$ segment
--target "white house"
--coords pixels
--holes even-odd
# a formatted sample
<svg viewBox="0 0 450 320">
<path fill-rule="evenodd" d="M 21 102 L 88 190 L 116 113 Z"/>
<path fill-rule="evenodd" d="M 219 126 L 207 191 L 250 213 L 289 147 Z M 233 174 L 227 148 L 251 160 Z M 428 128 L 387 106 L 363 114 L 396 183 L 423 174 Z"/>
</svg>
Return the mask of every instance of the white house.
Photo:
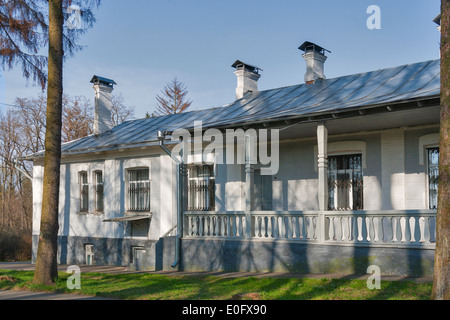
<svg viewBox="0 0 450 320">
<path fill-rule="evenodd" d="M 59 245 L 59 262 L 70 264 L 101 264 L 124 265 L 140 269 L 221 270 L 323 272 L 365 272 L 369 264 L 378 264 L 384 274 L 428 274 L 432 272 L 434 251 L 438 169 L 440 62 L 435 60 L 327 79 L 324 70 L 327 50 L 311 42 L 300 45 L 307 66 L 304 83 L 258 92 L 258 81 L 261 69 L 238 60 L 232 66 L 237 77 L 236 100 L 227 106 L 172 115 L 127 121 L 112 129 L 110 122 L 110 95 L 116 82 L 95 75 L 91 81 L 94 85 L 96 109 L 94 134 L 62 145 Z M 26 158 L 33 161 L 33 248 L 37 251 L 42 197 L 43 151 Z M 212 141 L 210 133 L 223 135 L 223 145 L 202 156 Z M 225 142 L 227 133 L 234 133 L 242 139 L 230 148 Z M 201 120 L 203 143 L 195 143 L 195 133 Z M 192 136 L 179 141 L 177 134 L 182 127 Z M 171 151 L 182 146 L 185 163 Z M 234 157 L 222 160 L 232 152 Z"/>
</svg>

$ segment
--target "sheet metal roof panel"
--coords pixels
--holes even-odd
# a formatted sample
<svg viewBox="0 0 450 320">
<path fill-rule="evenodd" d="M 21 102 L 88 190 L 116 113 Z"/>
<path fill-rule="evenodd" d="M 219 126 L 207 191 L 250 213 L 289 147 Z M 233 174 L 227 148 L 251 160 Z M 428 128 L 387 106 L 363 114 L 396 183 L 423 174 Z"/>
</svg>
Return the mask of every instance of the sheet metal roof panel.
<svg viewBox="0 0 450 320">
<path fill-rule="evenodd" d="M 85 150 L 113 149 L 117 146 L 135 145 L 146 145 L 151 142 L 157 141 L 156 137 L 158 129 L 172 131 L 179 128 L 186 127 L 192 128 L 194 120 L 203 121 L 203 128 L 218 126 L 223 126 L 292 117 L 297 117 L 319 113 L 339 111 L 355 108 L 429 97 L 438 95 L 440 91 L 440 60 L 433 60 L 402 66 L 318 81 L 311 85 L 300 84 L 252 93 L 248 93 L 242 98 L 226 106 L 157 117 L 127 121 L 100 135 L 92 135 L 82 139 L 63 144 L 61 151 L 70 153 Z"/>
</svg>

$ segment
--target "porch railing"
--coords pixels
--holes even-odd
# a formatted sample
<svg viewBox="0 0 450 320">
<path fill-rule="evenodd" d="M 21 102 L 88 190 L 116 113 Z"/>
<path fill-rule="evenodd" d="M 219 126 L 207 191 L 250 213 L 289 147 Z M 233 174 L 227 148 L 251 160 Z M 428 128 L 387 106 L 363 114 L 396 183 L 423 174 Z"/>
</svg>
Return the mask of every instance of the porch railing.
<svg viewBox="0 0 450 320">
<path fill-rule="evenodd" d="M 393 210 L 391 211 L 326 211 L 322 212 L 314 211 L 233 211 L 218 212 L 212 211 L 185 211 L 184 216 L 184 238 L 223 238 L 232 239 L 285 240 L 339 244 L 380 245 L 399 245 L 434 246 L 436 229 L 436 210 Z"/>
</svg>

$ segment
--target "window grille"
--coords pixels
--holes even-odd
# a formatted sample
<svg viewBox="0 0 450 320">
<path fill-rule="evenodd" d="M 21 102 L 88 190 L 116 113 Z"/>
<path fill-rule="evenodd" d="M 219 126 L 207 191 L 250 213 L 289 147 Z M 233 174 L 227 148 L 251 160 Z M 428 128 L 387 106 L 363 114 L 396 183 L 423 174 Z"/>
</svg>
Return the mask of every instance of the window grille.
<svg viewBox="0 0 450 320">
<path fill-rule="evenodd" d="M 150 190 L 149 169 L 134 169 L 132 170 L 128 170 L 128 211 L 143 212 L 150 211 Z"/>
<path fill-rule="evenodd" d="M 435 148 L 427 148 L 428 164 L 428 189 L 429 205 L 429 209 L 437 209 L 438 193 L 439 167 L 439 148 L 435 147 Z"/>
<path fill-rule="evenodd" d="M 192 165 L 188 167 L 188 210 L 193 211 L 211 211 L 215 210 L 215 181 L 214 170 L 213 165 Z"/>
<path fill-rule="evenodd" d="M 95 210 L 98 212 L 103 212 L 104 208 L 103 204 L 104 200 L 103 187 L 103 178 L 102 171 L 96 171 L 94 172 L 95 180 Z"/>
<path fill-rule="evenodd" d="M 89 210 L 89 190 L 88 177 L 87 172 L 84 171 L 79 173 L 80 193 L 80 212 L 88 212 Z"/>
<path fill-rule="evenodd" d="M 356 154 L 354 155 L 350 155 L 328 156 L 328 190 L 329 194 L 328 201 L 328 210 L 363 210 L 363 182 L 362 159 L 361 154 Z"/>
</svg>

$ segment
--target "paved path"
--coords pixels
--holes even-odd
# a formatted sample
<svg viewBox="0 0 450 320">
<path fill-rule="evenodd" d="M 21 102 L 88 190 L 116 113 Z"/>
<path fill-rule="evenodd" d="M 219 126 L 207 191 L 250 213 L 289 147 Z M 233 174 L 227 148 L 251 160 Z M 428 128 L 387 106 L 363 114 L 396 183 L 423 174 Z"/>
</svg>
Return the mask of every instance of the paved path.
<svg viewBox="0 0 450 320">
<path fill-rule="evenodd" d="M 73 294 L 62 294 L 42 292 L 27 291 L 11 290 L 0 290 L 0 300 L 114 300 L 116 299 L 111 299 L 100 297 L 85 296 Z"/>
</svg>

